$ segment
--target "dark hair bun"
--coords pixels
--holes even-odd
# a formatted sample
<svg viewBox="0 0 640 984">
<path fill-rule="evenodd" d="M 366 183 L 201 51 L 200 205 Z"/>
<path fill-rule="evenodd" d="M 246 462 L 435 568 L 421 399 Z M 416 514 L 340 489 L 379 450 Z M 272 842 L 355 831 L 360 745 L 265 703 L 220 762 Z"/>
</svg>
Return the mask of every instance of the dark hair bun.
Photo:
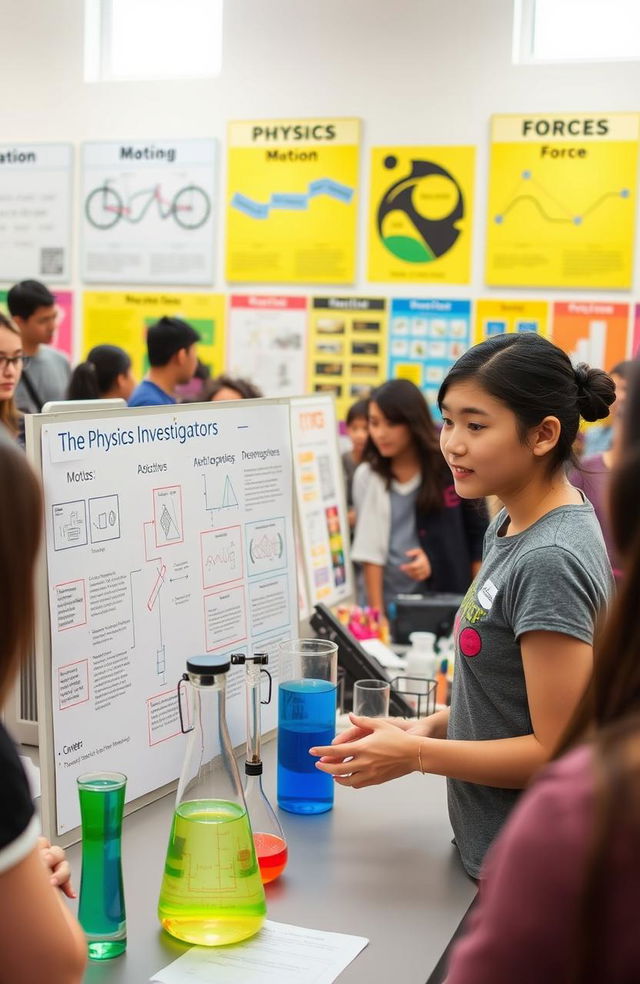
<svg viewBox="0 0 640 984">
<path fill-rule="evenodd" d="M 575 368 L 575 379 L 578 390 L 577 402 L 580 415 L 583 419 L 590 422 L 605 418 L 609 415 L 609 409 L 616 397 L 615 384 L 609 375 L 601 369 L 592 368 L 581 362 Z"/>
</svg>

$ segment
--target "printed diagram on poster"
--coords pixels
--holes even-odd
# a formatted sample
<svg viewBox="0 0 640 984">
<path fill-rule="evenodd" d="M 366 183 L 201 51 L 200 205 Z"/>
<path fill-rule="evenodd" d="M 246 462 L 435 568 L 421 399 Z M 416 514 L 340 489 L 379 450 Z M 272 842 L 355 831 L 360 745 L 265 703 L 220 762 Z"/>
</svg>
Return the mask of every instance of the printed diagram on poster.
<svg viewBox="0 0 640 984">
<path fill-rule="evenodd" d="M 71 213 L 73 170 L 73 148 L 71 144 L 34 144 L 0 145 L 0 163 L 2 167 L 2 193 L 0 197 L 0 269 L 5 282 L 19 281 L 28 277 L 40 279 L 52 284 L 70 281 L 71 275 L 70 264 L 71 242 Z"/>
<path fill-rule="evenodd" d="M 469 283 L 470 271 L 475 147 L 389 147 L 372 149 L 371 162 L 368 280 L 381 282 L 400 282 Z"/>
<path fill-rule="evenodd" d="M 549 306 L 546 301 L 481 299 L 475 303 L 475 323 L 474 344 L 498 334 L 511 333 L 537 332 L 547 338 L 549 333 Z"/>
<path fill-rule="evenodd" d="M 231 295 L 229 310 L 229 338 L 228 355 L 229 371 L 234 375 L 248 379 L 259 387 L 265 397 L 298 395 L 306 390 L 306 360 L 307 300 L 303 297 L 268 295 Z"/>
<path fill-rule="evenodd" d="M 196 285 L 211 284 L 213 279 L 215 214 L 214 203 L 216 163 L 216 142 L 212 139 L 169 139 L 160 141 L 131 141 L 88 143 L 83 146 L 83 183 L 81 267 L 84 281 L 94 283 Z"/>
<path fill-rule="evenodd" d="M 413 382 L 424 392 L 432 414 L 437 420 L 442 419 L 437 404 L 438 390 L 451 366 L 470 347 L 471 321 L 471 303 L 465 300 L 415 299 L 397 299 L 392 300 L 390 322 L 389 355 L 389 378 L 405 378 Z"/>
<path fill-rule="evenodd" d="M 637 206 L 637 165 L 640 113 L 577 113 L 570 115 L 493 116 L 486 249 L 486 281 L 488 285 L 577 288 L 630 288 L 632 284 L 634 235 Z"/>
<path fill-rule="evenodd" d="M 134 376 L 139 381 L 149 369 L 146 346 L 146 335 L 148 328 L 163 316 L 179 317 L 186 321 L 199 333 L 198 354 L 200 361 L 209 367 L 211 376 L 215 376 L 224 370 L 225 336 L 225 303 L 223 295 L 202 293 L 85 292 L 83 296 L 84 313 L 81 351 L 83 358 L 94 345 L 108 343 L 123 347 L 131 357 Z"/>
<path fill-rule="evenodd" d="M 74 323 L 73 319 L 74 309 L 74 296 L 72 291 L 66 290 L 53 290 L 56 301 L 57 317 L 56 332 L 50 345 L 60 351 L 72 360 L 74 352 Z M 7 299 L 7 290 L 0 290 L 0 310 L 8 316 Z"/>
<path fill-rule="evenodd" d="M 553 317 L 552 336 L 554 343 L 567 352 L 574 364 L 584 362 L 591 366 L 609 371 L 618 363 L 626 360 L 630 340 L 629 335 L 629 304 L 586 302 L 556 302 L 553 306 Z"/>
<path fill-rule="evenodd" d="M 341 297 L 314 297 L 311 302 L 310 369 L 311 389 L 316 392 L 329 392 L 334 394 L 339 418 L 343 420 L 351 403 L 368 395 L 372 389 L 385 379 L 387 368 L 387 302 L 381 298 Z"/>
<path fill-rule="evenodd" d="M 355 280 L 355 269 L 360 123 L 355 119 L 302 119 L 298 120 L 269 120 L 230 123 L 228 133 L 226 228 L 226 279 L 235 282 L 276 283 L 350 284 Z"/>
<path fill-rule="evenodd" d="M 291 437 L 288 405 L 245 401 L 207 411 L 175 406 L 158 412 L 118 411 L 106 418 L 71 419 L 71 414 L 36 424 L 42 431 L 51 650 L 51 668 L 58 835 L 76 827 L 79 821 L 75 777 L 86 770 L 123 770 L 128 775 L 127 796 L 132 800 L 177 778 L 184 751 L 175 689 L 190 653 L 268 652 L 270 674 L 278 684 L 278 643 L 297 634 L 298 602 L 295 562 Z M 230 732 L 235 745 L 244 738 L 244 673 L 240 667 L 231 670 L 228 687 Z M 276 704 L 262 708 L 265 731 L 276 726 Z"/>
<path fill-rule="evenodd" d="M 308 597 L 311 605 L 321 602 L 333 605 L 350 596 L 353 590 L 351 569 L 348 550 L 350 534 L 345 501 L 343 471 L 337 440 L 337 425 L 334 398 L 328 395 L 320 394 L 291 401 L 291 420 L 294 468 L 300 539 L 300 563 L 304 571 Z"/>
</svg>

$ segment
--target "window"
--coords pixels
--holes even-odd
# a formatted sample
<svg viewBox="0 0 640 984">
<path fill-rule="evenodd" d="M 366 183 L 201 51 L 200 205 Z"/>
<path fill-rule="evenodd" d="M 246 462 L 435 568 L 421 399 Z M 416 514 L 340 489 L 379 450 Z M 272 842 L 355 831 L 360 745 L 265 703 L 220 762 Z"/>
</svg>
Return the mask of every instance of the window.
<svg viewBox="0 0 640 984">
<path fill-rule="evenodd" d="M 102 81 L 178 79 L 212 77 L 220 74 L 222 53 L 222 0 L 85 0 L 85 81 Z"/>
<path fill-rule="evenodd" d="M 640 3 L 636 0 L 515 0 L 514 37 L 514 61 L 518 63 L 640 60 Z"/>
</svg>

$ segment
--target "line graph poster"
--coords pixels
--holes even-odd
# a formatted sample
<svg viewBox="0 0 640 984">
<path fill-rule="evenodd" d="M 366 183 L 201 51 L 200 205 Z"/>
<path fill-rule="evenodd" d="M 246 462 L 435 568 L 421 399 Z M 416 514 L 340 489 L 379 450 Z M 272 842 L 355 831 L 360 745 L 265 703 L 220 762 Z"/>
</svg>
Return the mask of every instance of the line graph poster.
<svg viewBox="0 0 640 984">
<path fill-rule="evenodd" d="M 83 358 L 94 345 L 106 343 L 122 346 L 132 358 L 134 376 L 139 381 L 147 371 L 146 330 L 162 316 L 180 317 L 193 326 L 201 338 L 198 348 L 198 355 L 201 361 L 209 366 L 213 377 L 224 370 L 225 336 L 225 302 L 222 294 L 160 292 L 156 293 L 99 291 L 83 293 L 83 324 L 81 351 Z"/>
<path fill-rule="evenodd" d="M 484 299 L 475 302 L 475 322 L 474 345 L 497 334 L 525 332 L 537 332 L 548 338 L 549 332 L 549 304 L 545 301 L 531 301 Z"/>
<path fill-rule="evenodd" d="M 214 195 L 216 144 L 214 139 L 133 141 L 86 143 L 83 147 L 82 236 L 81 264 L 83 281 L 92 283 L 186 285 L 205 285 L 213 283 L 214 215 Z"/>
<path fill-rule="evenodd" d="M 268 295 L 231 295 L 229 311 L 229 346 L 228 355 L 229 371 L 234 375 L 248 378 L 260 388 L 265 397 L 291 396 L 306 392 L 307 299 L 303 297 Z"/>
<path fill-rule="evenodd" d="M 640 115 L 634 113 L 600 114 L 577 113 L 570 115 L 494 116 L 492 120 L 492 138 L 487 225 L 486 281 L 489 285 L 576 288 L 630 288 L 632 284 L 634 230 L 637 207 L 637 158 Z"/>
<path fill-rule="evenodd" d="M 471 302 L 466 300 L 414 299 L 397 298 L 392 300 L 390 326 L 388 374 L 390 378 L 408 378 L 424 392 L 432 414 L 438 420 L 442 419 L 436 402 L 438 390 L 451 366 L 470 347 L 471 321 Z"/>
<path fill-rule="evenodd" d="M 553 306 L 553 320 L 552 335 L 553 341 L 569 355 L 574 363 L 585 362 L 589 365 L 609 371 L 612 367 L 626 358 L 629 344 L 629 304 L 579 302 L 556 302 Z"/>
<path fill-rule="evenodd" d="M 355 268 L 359 140 L 359 121 L 355 119 L 295 119 L 229 123 L 228 136 L 228 181 L 226 211 L 226 278 L 234 282 L 277 283 L 347 284 L 354 282 Z"/>
<path fill-rule="evenodd" d="M 56 332 L 50 346 L 66 355 L 69 359 L 73 361 L 74 351 L 74 296 L 72 291 L 66 290 L 54 290 L 58 316 Z M 7 304 L 7 290 L 0 290 L 0 309 L 5 315 L 9 315 Z"/>
<path fill-rule="evenodd" d="M 329 392 L 335 395 L 339 419 L 344 419 L 350 404 L 367 395 L 386 378 L 387 364 L 387 301 L 382 298 L 352 297 L 314 297 L 311 303 L 310 370 L 311 389 L 315 392 Z"/>
<path fill-rule="evenodd" d="M 21 144 L 17 145 L 0 145 L 0 163 L 2 167 L 2 193 L 0 197 L 0 268 L 3 280 L 10 282 L 28 278 L 41 278 L 51 283 L 70 282 L 72 172 L 73 174 L 73 148 L 71 144 Z"/>
<path fill-rule="evenodd" d="M 467 146 L 453 147 L 387 147 L 372 149 L 369 230 L 368 280 L 381 282 L 397 282 L 470 283 L 471 237 L 475 148 Z"/>
</svg>

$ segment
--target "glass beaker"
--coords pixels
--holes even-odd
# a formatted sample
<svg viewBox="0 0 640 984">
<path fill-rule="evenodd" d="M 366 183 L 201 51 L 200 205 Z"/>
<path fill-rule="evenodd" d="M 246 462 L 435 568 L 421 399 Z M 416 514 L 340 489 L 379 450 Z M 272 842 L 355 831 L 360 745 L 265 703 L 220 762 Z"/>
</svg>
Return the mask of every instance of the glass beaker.
<svg viewBox="0 0 640 984">
<path fill-rule="evenodd" d="M 81 775 L 77 780 L 80 804 L 82 831 L 82 867 L 78 917 L 87 937 L 89 958 L 97 960 L 108 959 L 121 955 L 126 949 L 126 919 L 121 860 L 121 835 L 126 781 L 126 776 L 120 773 L 96 772 Z"/>
<path fill-rule="evenodd" d="M 300 639 L 280 644 L 280 675 L 278 719 L 278 804 L 285 811 L 300 814 L 318 814 L 332 809 L 334 796 L 334 778 L 315 768 L 316 759 L 309 755 L 309 749 L 314 746 L 329 745 L 335 736 L 337 681 L 337 645 L 327 640 L 317 639 Z"/>
<path fill-rule="evenodd" d="M 353 712 L 356 716 L 371 717 L 387 717 L 389 713 L 390 695 L 391 688 L 388 682 L 377 679 L 364 679 L 355 682 L 353 690 Z"/>
<path fill-rule="evenodd" d="M 191 685 L 191 720 L 195 723 L 190 730 L 177 795 L 158 907 L 158 915 L 164 929 L 181 941 L 208 946 L 224 945 L 250 937 L 260 930 L 266 914 L 265 897 L 241 783 L 227 728 L 225 707 L 226 677 L 230 664 L 229 656 L 206 655 L 188 659 L 186 679 Z"/>
<path fill-rule="evenodd" d="M 268 654 L 260 653 L 252 657 L 233 653 L 231 660 L 233 664 L 245 665 L 247 739 L 245 769 L 246 779 L 244 793 L 251 824 L 258 862 L 263 883 L 267 884 L 277 879 L 285 868 L 288 860 L 288 847 L 282 827 L 264 791 L 262 783 L 263 767 L 261 756 L 261 674 L 265 671 L 269 680 L 269 694 L 265 703 L 269 703 L 271 698 L 271 675 L 261 668 L 268 663 Z"/>
</svg>

